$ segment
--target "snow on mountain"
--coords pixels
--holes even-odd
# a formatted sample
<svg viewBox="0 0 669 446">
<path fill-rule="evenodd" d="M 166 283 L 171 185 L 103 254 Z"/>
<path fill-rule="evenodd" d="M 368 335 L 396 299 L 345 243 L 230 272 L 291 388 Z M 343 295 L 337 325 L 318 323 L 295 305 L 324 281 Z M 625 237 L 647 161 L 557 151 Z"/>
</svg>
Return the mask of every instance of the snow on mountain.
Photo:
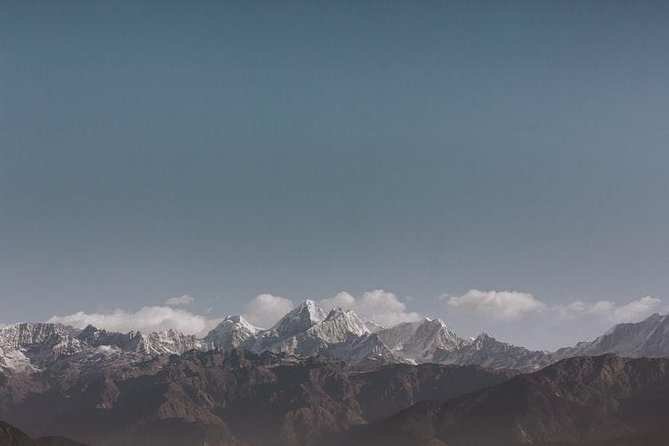
<svg viewBox="0 0 669 446">
<path fill-rule="evenodd" d="M 366 321 L 365 324 L 368 329 L 371 333 L 376 333 L 384 329 L 385 327 L 376 323 L 377 322 L 371 321 Z"/>
<path fill-rule="evenodd" d="M 92 367 L 112 361 L 135 362 L 166 354 L 181 354 L 190 350 L 230 349 L 243 348 L 257 353 L 270 352 L 298 355 L 321 355 L 339 359 L 354 365 L 366 365 L 396 363 L 438 363 L 533 371 L 565 358 L 576 356 L 593 356 L 609 353 L 632 357 L 669 357 L 669 316 L 656 314 L 638 323 L 619 324 L 597 339 L 551 353 L 535 351 L 501 342 L 485 334 L 469 340 L 461 339 L 439 319 L 426 318 L 420 321 L 402 323 L 386 329 L 360 319 L 354 311 L 335 308 L 326 314 L 314 301 L 307 300 L 284 316 L 270 329 L 264 330 L 254 326 L 240 316 L 228 316 L 202 339 L 172 330 L 146 334 L 138 332 L 118 333 L 90 326 L 80 330 L 53 323 L 22 323 L 0 328 L 0 370 L 27 371 L 39 370 L 60 359 L 88 364 Z"/>
<path fill-rule="evenodd" d="M 0 348 L 0 370 L 5 369 L 9 369 L 19 371 L 25 371 L 29 372 L 35 370 L 31 363 L 29 359 L 24 353 L 17 349 L 5 351 L 4 349 Z"/>
<path fill-rule="evenodd" d="M 380 330 L 378 332 L 379 337 L 390 349 L 395 350 L 399 348 L 413 336 L 418 328 L 422 321 L 415 322 L 404 322 L 391 327 Z"/>
<path fill-rule="evenodd" d="M 0 349 L 3 357 L 2 362 L 7 367 L 22 367 L 26 365 L 25 357 L 32 363 L 38 366 L 62 356 L 72 355 L 83 350 L 85 346 L 82 342 L 72 336 L 77 331 L 59 324 L 45 323 L 21 323 L 8 326 L 0 329 Z"/>
<path fill-rule="evenodd" d="M 364 322 L 351 310 L 344 310 L 340 308 L 336 308 L 331 310 L 323 321 L 314 325 L 305 332 L 310 335 L 318 337 L 327 343 L 338 343 L 347 341 L 352 337 L 360 337 L 371 333 Z"/>
<path fill-rule="evenodd" d="M 196 335 L 186 335 L 180 332 L 170 329 L 171 330 L 150 333 L 149 335 L 141 335 L 142 342 L 139 345 L 139 352 L 151 355 L 170 354 L 181 354 L 190 350 L 207 350 L 213 347 L 205 341 L 200 340 Z"/>
<path fill-rule="evenodd" d="M 140 344 L 141 333 L 137 332 L 121 333 L 108 331 L 104 329 L 99 329 L 91 325 L 87 325 L 77 336 L 77 338 L 94 347 L 103 346 L 114 346 L 126 351 L 135 351 L 137 348 L 137 344 Z"/>
<path fill-rule="evenodd" d="M 391 352 L 379 338 L 371 333 L 364 321 L 357 316 L 355 312 L 338 308 L 333 309 L 326 315 L 316 303 L 308 300 L 284 317 L 273 328 L 259 333 L 254 342 L 249 344 L 254 352 L 270 351 L 298 355 L 323 355 L 342 360 L 351 364 L 384 363 L 400 363 L 406 361 Z"/>
<path fill-rule="evenodd" d="M 377 365 L 407 363 L 413 363 L 409 359 L 401 357 L 390 350 L 380 339 L 377 333 L 372 333 L 364 336 L 352 339 L 349 343 L 330 346 L 326 353 L 328 356 L 342 360 L 350 364 L 357 365 Z"/>
<path fill-rule="evenodd" d="M 47 342 L 54 344 L 65 342 L 75 334 L 76 330 L 67 327 L 59 324 L 45 323 L 20 323 L 5 327 L 0 329 L 0 348 L 7 350 L 33 347 L 42 345 Z"/>
<path fill-rule="evenodd" d="M 549 365 L 556 361 L 551 354 L 539 351 L 531 351 L 525 348 L 498 341 L 484 332 L 473 340 L 462 345 L 455 349 L 438 349 L 433 356 L 433 361 L 441 364 L 474 365 L 495 369 L 512 369 L 527 372 L 534 371 Z"/>
<path fill-rule="evenodd" d="M 171 329 L 169 330 L 144 334 L 140 332 L 133 331 L 126 333 L 110 332 L 106 330 L 97 328 L 89 325 L 80 332 L 77 337 L 80 340 L 93 347 L 106 346 L 114 346 L 119 348 L 124 351 L 141 353 L 149 355 L 170 354 L 180 354 L 186 351 L 194 349 L 204 349 L 211 348 L 211 343 L 206 340 L 201 340 L 193 335 L 187 335 Z"/>
<path fill-rule="evenodd" d="M 424 318 L 423 321 L 402 323 L 395 326 L 378 332 L 379 338 L 395 353 L 405 358 L 418 362 L 430 362 L 436 350 L 452 351 L 464 346 L 466 342 L 448 329 L 445 323 L 439 319 Z"/>
<path fill-rule="evenodd" d="M 270 330 L 272 333 L 281 338 L 285 338 L 307 330 L 311 327 L 324 320 L 327 316 L 323 309 L 311 299 L 306 301 L 279 320 Z"/>
<path fill-rule="evenodd" d="M 310 355 L 321 354 L 345 361 L 350 364 L 359 365 L 396 363 L 406 362 L 404 359 L 392 353 L 376 334 L 371 333 L 362 319 L 360 319 L 354 311 L 335 308 L 329 312 L 325 320 L 313 326 L 304 333 L 294 337 L 294 341 L 290 344 L 294 349 L 296 353 Z"/>
<path fill-rule="evenodd" d="M 289 345 L 295 340 L 290 340 L 297 334 L 305 332 L 313 326 L 323 321 L 327 316 L 322 308 L 312 300 L 307 300 L 285 315 L 273 326 L 269 330 L 264 330 L 258 333 L 253 342 L 249 342 L 249 349 L 256 352 L 271 351 L 277 352 L 282 351 L 287 353 L 296 350 Z"/>
<path fill-rule="evenodd" d="M 235 348 L 246 347 L 252 342 L 261 329 L 253 325 L 247 321 L 241 316 L 228 316 L 218 325 L 207 334 L 205 341 L 209 342 L 215 347 L 224 350 L 229 350 Z"/>
<path fill-rule="evenodd" d="M 616 325 L 606 333 L 593 341 L 580 343 L 573 347 L 564 348 L 555 353 L 559 359 L 576 356 L 592 356 L 610 353 L 627 357 L 669 357 L 669 315 L 661 315 L 656 313 L 637 323 L 624 323 Z"/>
</svg>

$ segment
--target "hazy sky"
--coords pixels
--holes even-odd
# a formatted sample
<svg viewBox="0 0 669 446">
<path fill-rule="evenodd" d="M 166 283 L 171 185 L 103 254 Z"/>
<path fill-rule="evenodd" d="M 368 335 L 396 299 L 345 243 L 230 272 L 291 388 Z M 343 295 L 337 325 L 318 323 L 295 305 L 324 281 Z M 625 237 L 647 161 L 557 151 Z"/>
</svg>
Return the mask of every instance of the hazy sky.
<svg viewBox="0 0 669 446">
<path fill-rule="evenodd" d="M 247 302 L 262 292 L 299 300 L 331 298 L 344 289 L 354 295 L 381 288 L 394 293 L 409 312 L 442 317 L 465 335 L 487 330 L 502 339 L 539 347 L 552 347 L 595 335 L 615 321 L 638 318 L 669 303 L 669 2 L 516 1 L 158 2 L 1 1 L 0 7 L 0 322 L 43 319 L 78 312 L 104 314 L 116 308 L 131 312 L 187 294 L 180 311 L 211 315 L 249 311 Z M 549 324 L 572 303 L 581 316 Z"/>
</svg>

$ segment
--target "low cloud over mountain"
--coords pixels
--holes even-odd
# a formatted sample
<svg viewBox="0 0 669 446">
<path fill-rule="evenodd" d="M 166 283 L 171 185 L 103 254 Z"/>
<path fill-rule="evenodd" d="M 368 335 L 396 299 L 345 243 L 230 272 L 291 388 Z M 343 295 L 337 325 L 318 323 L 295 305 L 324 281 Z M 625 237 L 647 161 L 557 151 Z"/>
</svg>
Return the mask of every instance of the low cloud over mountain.
<svg viewBox="0 0 669 446">
<path fill-rule="evenodd" d="M 395 326 L 399 323 L 419 321 L 423 316 L 422 312 L 410 307 L 420 307 L 429 315 L 439 315 L 464 335 L 474 336 L 483 331 L 496 333 L 500 338 L 516 343 L 529 344 L 534 348 L 555 348 L 593 337 L 612 324 L 638 321 L 655 312 L 664 312 L 669 310 L 660 298 L 648 296 L 622 303 L 606 300 L 591 302 L 575 300 L 565 304 L 549 304 L 530 293 L 517 291 L 485 291 L 473 289 L 459 296 L 444 295 L 427 303 L 400 297 L 381 288 L 356 295 L 343 291 L 333 296 L 316 300 L 325 311 L 338 307 L 355 311 L 364 320 L 385 327 Z M 48 322 L 61 323 L 79 328 L 89 325 L 115 331 L 141 331 L 146 333 L 172 329 L 188 334 L 205 335 L 224 318 L 211 316 L 211 308 L 204 314 L 197 314 L 197 299 L 189 295 L 167 299 L 163 305 L 147 305 L 135 311 L 124 309 L 91 313 L 80 311 L 67 315 L 58 315 L 50 318 Z M 246 320 L 258 327 L 269 328 L 296 305 L 296 299 L 265 293 L 250 299 L 246 304 L 242 313 Z"/>
</svg>

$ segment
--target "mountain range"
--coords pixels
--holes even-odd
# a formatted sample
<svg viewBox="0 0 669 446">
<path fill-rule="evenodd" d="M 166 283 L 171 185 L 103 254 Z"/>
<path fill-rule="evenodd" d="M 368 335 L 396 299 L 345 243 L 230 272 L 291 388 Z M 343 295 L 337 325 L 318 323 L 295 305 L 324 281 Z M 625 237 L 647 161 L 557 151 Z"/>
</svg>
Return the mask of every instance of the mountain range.
<svg viewBox="0 0 669 446">
<path fill-rule="evenodd" d="M 566 359 L 535 373 L 515 376 L 501 384 L 446 401 L 421 402 L 385 420 L 349 432 L 346 438 L 337 440 L 340 444 L 399 446 L 409 445 L 424 446 L 518 446 L 525 445 L 634 446 L 667 445 L 669 438 L 669 360 L 654 358 L 623 358 L 609 355 L 594 357 L 580 357 Z"/>
<path fill-rule="evenodd" d="M 257 328 L 240 316 L 229 316 L 202 338 L 172 330 L 156 333 L 118 333 L 90 326 L 80 329 L 49 323 L 20 323 L 0 329 L 0 418 L 35 436 L 59 435 L 97 446 L 309 445 L 340 444 L 510 445 L 523 444 L 636 444 L 641 438 L 653 445 L 665 437 L 661 421 L 668 413 L 665 407 L 669 350 L 669 316 L 653 315 L 638 323 L 620 324 L 596 339 L 549 353 L 503 343 L 484 333 L 472 339 L 461 338 L 438 319 L 425 319 L 384 328 L 358 317 L 353 311 L 336 308 L 326 312 L 314 301 L 305 301 L 268 329 Z M 488 443 L 482 431 L 496 442 Z"/>
<path fill-rule="evenodd" d="M 309 356 L 319 355 L 341 360 L 359 367 L 389 364 L 414 364 L 431 363 L 461 365 L 475 365 L 496 369 L 509 369 L 527 372 L 538 370 L 562 359 L 578 356 L 594 356 L 611 353 L 627 357 L 669 357 L 669 316 L 655 314 L 638 323 L 619 324 L 597 339 L 561 349 L 555 352 L 533 351 L 499 341 L 485 333 L 470 339 L 462 338 L 452 331 L 439 319 L 426 318 L 385 328 L 363 320 L 351 310 L 338 308 L 325 312 L 316 302 L 307 300 L 284 316 L 268 330 L 256 327 L 240 316 L 229 316 L 202 338 L 172 330 L 146 334 L 139 332 L 119 333 L 97 328 L 90 325 L 81 330 L 57 324 L 43 323 L 20 323 L 0 329 L 0 367 L 5 369 L 26 370 L 37 370 L 65 356 L 86 352 L 90 354 L 125 355 L 130 360 L 166 354 L 181 354 L 190 350 L 205 351 L 215 349 L 226 351 L 241 348 L 255 353 L 270 352 Z"/>
</svg>

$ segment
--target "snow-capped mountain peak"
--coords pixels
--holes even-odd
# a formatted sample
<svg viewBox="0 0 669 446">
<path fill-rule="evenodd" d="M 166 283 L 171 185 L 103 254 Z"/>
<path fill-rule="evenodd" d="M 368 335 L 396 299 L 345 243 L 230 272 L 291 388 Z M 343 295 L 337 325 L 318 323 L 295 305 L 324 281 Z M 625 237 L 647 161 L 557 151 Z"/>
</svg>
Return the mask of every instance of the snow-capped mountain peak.
<svg viewBox="0 0 669 446">
<path fill-rule="evenodd" d="M 317 303 L 312 300 L 307 300 L 279 320 L 271 329 L 275 333 L 280 337 L 287 337 L 306 330 L 324 320 L 327 316 L 324 311 Z"/>
<path fill-rule="evenodd" d="M 358 317 L 356 313 L 351 310 L 344 310 L 341 308 L 336 308 L 331 310 L 323 321 L 311 327 L 308 331 L 322 340 L 329 343 L 336 343 L 345 341 L 352 336 L 359 337 L 369 334 L 370 332 L 363 321 Z"/>
<path fill-rule="evenodd" d="M 0 350 L 4 359 L 5 366 L 20 364 L 24 364 L 24 357 L 38 366 L 51 361 L 59 357 L 72 355 L 83 350 L 85 346 L 73 336 L 77 330 L 59 324 L 47 323 L 19 323 L 0 329 Z"/>
<path fill-rule="evenodd" d="M 365 324 L 368 329 L 371 333 L 376 333 L 386 328 L 386 327 L 383 326 L 373 321 L 366 321 Z"/>
<path fill-rule="evenodd" d="M 207 334 L 205 340 L 212 343 L 216 347 L 225 350 L 247 346 L 262 329 L 255 326 L 250 323 L 240 315 L 227 315 L 224 320 Z"/>
<path fill-rule="evenodd" d="M 46 323 L 19 323 L 0 329 L 0 345 L 3 349 L 8 350 L 28 347 L 41 344 L 48 341 L 59 342 L 73 335 L 76 331 L 60 324 Z"/>
<path fill-rule="evenodd" d="M 561 349 L 556 354 L 561 358 L 573 356 L 598 355 L 609 353 L 630 357 L 669 357 L 669 315 L 661 315 L 656 313 L 639 322 L 633 323 L 623 323 L 615 325 L 603 335 L 590 342 L 582 342 L 573 347 Z"/>
<path fill-rule="evenodd" d="M 437 350 L 454 350 L 465 344 L 464 340 L 460 338 L 454 333 L 447 329 L 446 324 L 440 319 L 425 318 L 420 321 L 402 323 L 390 328 L 379 331 L 379 337 L 393 352 L 406 358 L 420 362 L 430 361 L 432 357 Z"/>
</svg>

